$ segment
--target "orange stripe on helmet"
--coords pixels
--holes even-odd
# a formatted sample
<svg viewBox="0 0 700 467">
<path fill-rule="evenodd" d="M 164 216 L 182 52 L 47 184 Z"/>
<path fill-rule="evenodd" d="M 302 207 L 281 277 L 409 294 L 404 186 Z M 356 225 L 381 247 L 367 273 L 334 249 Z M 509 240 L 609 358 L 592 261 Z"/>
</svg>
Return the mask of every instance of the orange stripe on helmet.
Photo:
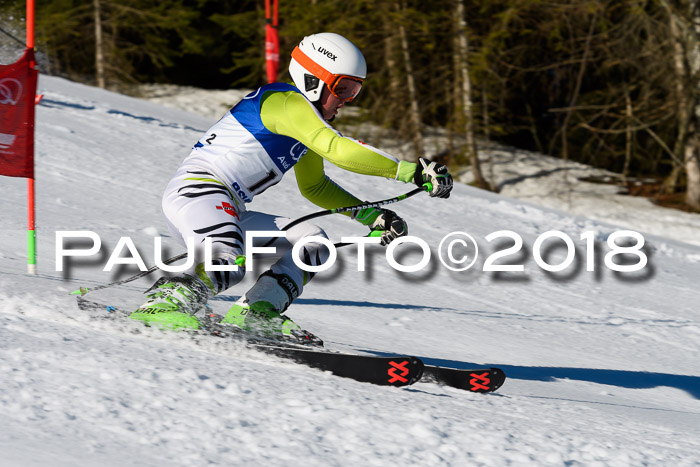
<svg viewBox="0 0 700 467">
<path fill-rule="evenodd" d="M 291 55 L 298 63 L 312 74 L 331 87 L 333 85 L 338 76 L 330 72 L 314 61 L 296 46 Z"/>
</svg>

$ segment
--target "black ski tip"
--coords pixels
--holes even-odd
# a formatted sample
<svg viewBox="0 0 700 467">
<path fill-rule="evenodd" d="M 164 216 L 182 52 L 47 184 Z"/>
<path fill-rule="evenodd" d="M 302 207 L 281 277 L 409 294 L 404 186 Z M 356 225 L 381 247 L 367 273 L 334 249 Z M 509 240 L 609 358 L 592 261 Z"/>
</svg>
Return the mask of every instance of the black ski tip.
<svg viewBox="0 0 700 467">
<path fill-rule="evenodd" d="M 489 392 L 497 391 L 504 383 L 506 379 L 505 372 L 499 368 L 493 367 L 490 368 L 491 374 L 491 388 Z"/>
<path fill-rule="evenodd" d="M 424 363 L 418 358 L 409 356 L 407 357 L 401 357 L 389 358 L 387 362 L 386 384 L 392 386 L 399 387 L 411 385 L 420 380 L 423 374 L 424 368 Z"/>
<path fill-rule="evenodd" d="M 499 389 L 505 381 L 506 377 L 505 373 L 500 368 L 493 367 L 481 370 L 472 370 L 469 374 L 469 379 L 467 388 L 470 392 L 483 393 L 493 392 Z"/>
<path fill-rule="evenodd" d="M 498 390 L 503 384 L 506 378 L 505 373 L 501 369 L 496 367 L 476 369 L 458 369 L 445 367 L 433 366 L 429 365 L 425 367 L 425 375 L 424 380 L 427 382 L 434 382 L 438 384 L 465 390 L 476 393 L 488 393 Z"/>
</svg>

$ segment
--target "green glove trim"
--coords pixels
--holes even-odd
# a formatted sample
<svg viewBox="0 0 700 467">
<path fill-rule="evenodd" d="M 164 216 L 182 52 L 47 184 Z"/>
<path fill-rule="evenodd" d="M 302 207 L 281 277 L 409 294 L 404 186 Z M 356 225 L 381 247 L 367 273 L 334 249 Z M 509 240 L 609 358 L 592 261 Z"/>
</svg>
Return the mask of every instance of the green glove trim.
<svg viewBox="0 0 700 467">
<path fill-rule="evenodd" d="M 367 226 L 373 223 L 382 212 L 382 209 L 372 208 L 367 208 L 357 211 L 353 212 L 352 218 L 364 225 Z"/>
</svg>

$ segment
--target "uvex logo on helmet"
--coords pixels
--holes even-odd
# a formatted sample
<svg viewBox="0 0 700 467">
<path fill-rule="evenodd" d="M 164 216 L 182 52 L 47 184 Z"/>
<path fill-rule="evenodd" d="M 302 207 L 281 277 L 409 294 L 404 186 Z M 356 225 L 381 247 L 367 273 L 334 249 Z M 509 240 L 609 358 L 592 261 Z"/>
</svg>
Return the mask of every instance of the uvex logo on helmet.
<svg viewBox="0 0 700 467">
<path fill-rule="evenodd" d="M 316 50 L 320 53 L 325 55 L 331 59 L 331 60 L 335 61 L 337 57 L 337 55 L 331 52 L 323 47 L 319 47 L 318 49 L 313 48 Z"/>
</svg>

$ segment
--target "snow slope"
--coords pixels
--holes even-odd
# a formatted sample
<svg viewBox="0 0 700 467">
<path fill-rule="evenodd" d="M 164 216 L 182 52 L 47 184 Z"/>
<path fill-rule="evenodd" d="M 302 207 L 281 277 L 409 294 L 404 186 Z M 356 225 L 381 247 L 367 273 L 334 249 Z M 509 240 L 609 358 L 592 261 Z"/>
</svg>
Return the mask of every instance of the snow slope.
<svg viewBox="0 0 700 467">
<path fill-rule="evenodd" d="M 169 257 L 179 252 L 160 214 L 160 195 L 171 174 L 212 119 L 42 75 L 38 86 L 45 97 L 37 109 L 37 169 L 39 276 L 25 275 L 25 181 L 3 177 L 0 181 L 2 230 L 0 252 L 0 458 L 3 466 L 148 465 L 547 465 L 698 465 L 700 445 L 700 325 L 697 313 L 700 247 L 647 233 L 644 224 L 626 225 L 644 233 L 649 264 L 639 273 L 614 273 L 603 264 L 607 237 L 621 227 L 458 185 L 449 201 L 417 196 L 394 206 L 409 222 L 411 233 L 430 243 L 433 256 L 425 271 L 400 274 L 387 265 L 382 248 L 368 248 L 367 271 L 358 272 L 355 248 L 340 249 L 338 264 L 315 280 L 288 312 L 298 323 L 324 338 L 329 348 L 371 354 L 409 353 L 424 358 L 427 363 L 465 368 L 481 365 L 502 367 L 510 378 L 497 394 L 481 396 L 422 382 L 404 389 L 378 387 L 340 378 L 253 352 L 217 338 L 193 340 L 139 326 L 96 319 L 78 310 L 69 291 L 126 277 L 136 270 L 130 266 L 109 274 L 101 270 L 120 237 L 130 236 L 149 265 L 153 264 L 153 236 L 164 235 Z M 551 229 L 569 234 L 576 246 L 575 263 L 560 273 L 546 273 L 532 260 L 536 237 Z M 92 230 L 99 234 L 104 244 L 99 257 L 67 261 L 64 273 L 56 271 L 54 232 Z M 471 234 L 479 245 L 480 255 L 470 271 L 452 272 L 435 259 L 441 238 L 455 230 Z M 255 201 L 249 208 L 297 217 L 318 210 L 300 198 L 292 175 Z M 412 189 L 396 182 L 371 179 L 328 167 L 328 173 L 345 187 L 367 199 L 382 199 Z M 496 262 L 524 263 L 525 272 L 482 272 L 486 257 L 513 244 L 504 239 L 487 242 L 485 236 L 500 229 L 516 232 L 525 242 L 522 251 Z M 94 294 L 96 299 L 136 307 L 155 276 Z M 365 234 L 363 228 L 342 216 L 318 219 L 332 238 Z M 244 282 L 210 303 L 221 313 L 258 275 L 250 272 Z M 595 272 L 586 271 L 586 242 L 579 238 L 584 231 L 594 232 Z M 546 244 L 544 257 L 553 265 L 563 260 L 565 250 Z M 415 264 L 421 256 L 409 247 L 397 255 L 404 264 Z"/>
</svg>

